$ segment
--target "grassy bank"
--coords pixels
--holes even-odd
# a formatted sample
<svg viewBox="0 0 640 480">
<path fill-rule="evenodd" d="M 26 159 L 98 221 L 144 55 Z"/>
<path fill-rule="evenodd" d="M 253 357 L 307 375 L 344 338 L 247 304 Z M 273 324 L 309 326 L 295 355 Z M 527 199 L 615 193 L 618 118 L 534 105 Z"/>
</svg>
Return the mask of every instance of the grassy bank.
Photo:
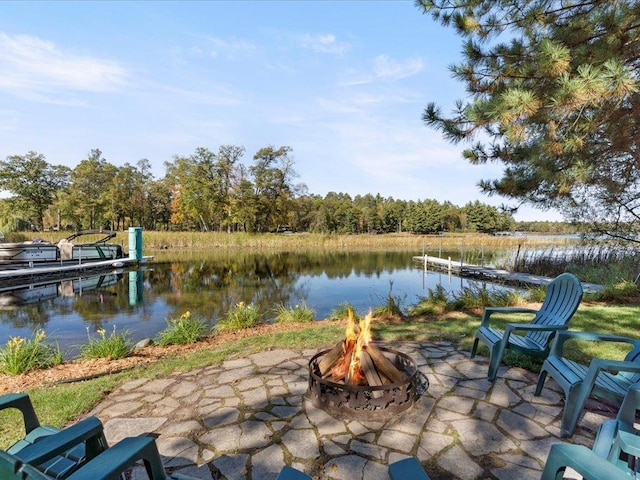
<svg viewBox="0 0 640 480">
<path fill-rule="evenodd" d="M 88 412 L 110 392 L 126 381 L 142 377 L 155 378 L 177 371 L 187 371 L 205 365 L 218 364 L 228 357 L 245 355 L 270 348 L 311 348 L 324 345 L 331 345 L 344 336 L 344 323 L 323 321 L 321 325 L 289 325 L 280 331 L 257 335 L 213 345 L 204 344 L 202 348 L 187 354 L 168 354 L 161 360 L 151 365 L 138 367 L 127 371 L 81 382 L 37 387 L 29 390 L 41 422 L 61 426 L 76 420 Z M 402 321 L 375 321 L 374 326 L 374 338 L 389 342 L 408 340 L 425 341 L 451 341 L 462 349 L 469 350 L 479 323 L 479 314 L 453 313 L 412 318 Z M 613 306 L 598 304 L 582 304 L 571 323 L 571 329 L 577 330 L 614 333 L 634 337 L 637 331 L 637 305 Z M 567 353 L 571 358 L 586 363 L 593 357 L 622 358 L 627 351 L 618 348 L 585 342 L 580 344 L 571 345 Z M 21 429 L 16 415 L 0 412 L 0 448 L 5 448 L 18 437 Z M 529 358 L 509 353 L 504 360 L 507 364 L 521 366 L 537 372 L 540 363 Z M 515 318 L 504 316 L 496 316 L 497 326 Z M 481 350 L 480 355 L 486 355 L 486 350 Z M 524 321 L 528 317 L 520 316 Z"/>
<path fill-rule="evenodd" d="M 405 233 L 373 235 L 364 234 L 358 235 L 340 235 L 308 233 L 284 234 L 258 234 L 236 233 L 143 231 L 143 241 L 145 252 L 149 250 L 170 249 L 244 248 L 289 249 L 313 248 L 400 248 L 421 252 L 422 248 L 452 250 L 464 248 L 508 249 L 522 247 L 575 244 L 575 240 L 570 239 L 544 238 L 504 237 L 473 233 L 466 234 L 426 235 L 416 235 Z M 48 241 L 55 242 L 68 236 L 72 232 L 40 232 L 20 234 L 22 239 L 26 240 L 37 236 Z M 114 241 L 126 246 L 128 242 L 128 232 L 118 232 Z"/>
</svg>

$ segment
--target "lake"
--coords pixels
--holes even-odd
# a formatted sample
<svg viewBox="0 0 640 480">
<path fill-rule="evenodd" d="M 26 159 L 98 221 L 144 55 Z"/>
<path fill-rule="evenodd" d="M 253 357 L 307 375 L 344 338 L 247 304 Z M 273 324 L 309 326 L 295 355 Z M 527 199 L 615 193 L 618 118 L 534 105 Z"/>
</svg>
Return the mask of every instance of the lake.
<svg viewBox="0 0 640 480">
<path fill-rule="evenodd" d="M 166 327 L 166 319 L 179 316 L 186 311 L 204 318 L 211 326 L 235 304 L 241 302 L 258 304 L 266 319 L 273 318 L 272 310 L 279 305 L 290 307 L 305 304 L 314 309 L 316 319 L 325 319 L 340 303 L 349 302 L 362 314 L 379 305 L 385 304 L 389 295 L 399 299 L 403 308 L 416 303 L 432 289 L 441 284 L 447 291 L 458 291 L 461 287 L 479 282 L 432 271 L 424 271 L 421 264 L 412 259 L 416 252 L 400 251 L 333 252 L 323 251 L 253 253 L 235 250 L 206 253 L 199 251 L 172 252 L 169 259 L 161 257 L 141 270 L 129 270 L 89 277 L 74 277 L 64 281 L 0 291 L 0 346 L 13 336 L 30 337 L 35 329 L 43 329 L 49 338 L 57 341 L 68 358 L 77 355 L 77 345 L 86 343 L 88 334 L 102 327 L 108 331 L 126 329 L 134 340 L 152 337 Z"/>
</svg>

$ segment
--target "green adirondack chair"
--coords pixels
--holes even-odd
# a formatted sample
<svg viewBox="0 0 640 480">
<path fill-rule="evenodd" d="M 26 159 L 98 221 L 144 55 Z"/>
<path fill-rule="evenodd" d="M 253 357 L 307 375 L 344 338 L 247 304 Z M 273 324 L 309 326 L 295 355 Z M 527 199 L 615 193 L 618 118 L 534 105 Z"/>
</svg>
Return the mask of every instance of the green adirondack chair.
<svg viewBox="0 0 640 480">
<path fill-rule="evenodd" d="M 489 380 L 494 381 L 497 375 L 497 371 L 507 349 L 527 354 L 533 356 L 544 357 L 548 354 L 551 341 L 556 332 L 567 329 L 569 321 L 577 310 L 582 298 L 583 290 L 580 282 L 574 274 L 564 273 L 557 277 L 548 285 L 546 295 L 540 310 L 516 307 L 489 307 L 485 308 L 480 327 L 478 328 L 471 353 L 471 358 L 474 358 L 480 341 L 489 347 L 490 354 L 488 376 Z M 497 329 L 490 326 L 491 315 L 495 313 L 503 314 L 518 313 L 530 313 L 535 314 L 529 323 L 509 323 L 504 330 Z M 527 332 L 522 336 L 513 332 Z"/>
<path fill-rule="evenodd" d="M 284 466 L 275 480 L 312 480 L 312 477 L 292 467 Z"/>
<path fill-rule="evenodd" d="M 640 449 L 640 437 L 634 426 L 637 409 L 640 407 L 640 384 L 630 386 L 615 419 L 605 421 L 599 428 L 591 451 L 584 446 L 572 445 L 554 445 L 551 449 L 543 473 L 542 480 L 555 480 L 562 479 L 565 468 L 570 467 L 575 470 L 588 480 L 608 480 L 638 478 Z"/>
<path fill-rule="evenodd" d="M 550 353 L 543 363 L 534 395 L 540 396 L 547 375 L 551 376 L 563 389 L 565 396 L 565 404 L 561 424 L 561 437 L 567 437 L 573 434 L 587 399 L 591 395 L 617 403 L 621 403 L 631 386 L 640 382 L 640 340 L 620 336 L 585 332 L 564 331 L 558 333 L 551 347 Z M 631 345 L 632 349 L 625 357 L 623 361 L 593 358 L 588 366 L 577 363 L 564 357 L 563 352 L 565 343 L 570 340 L 627 343 Z"/>
<path fill-rule="evenodd" d="M 415 457 L 410 457 L 397 461 L 389 465 L 389 475 L 392 480 L 430 480 L 429 476 L 425 472 L 419 462 Z"/>
<path fill-rule="evenodd" d="M 154 437 L 127 437 L 91 460 L 83 464 L 69 476 L 67 480 L 113 480 L 118 478 L 138 462 L 143 461 L 149 480 L 197 480 L 192 477 L 179 474 L 168 475 L 163 468 Z M 54 478 L 44 473 L 30 464 L 13 455 L 0 451 L 0 480 L 50 480 Z"/>
<path fill-rule="evenodd" d="M 63 430 L 47 425 L 41 425 L 29 398 L 25 393 L 0 395 L 0 410 L 15 408 L 21 413 L 24 426 L 25 436 L 7 449 L 6 453 L 14 455 L 22 461 L 36 466 L 54 479 L 64 479 L 86 460 L 93 458 L 108 447 L 103 431 L 103 424 L 95 417 L 91 417 Z"/>
</svg>

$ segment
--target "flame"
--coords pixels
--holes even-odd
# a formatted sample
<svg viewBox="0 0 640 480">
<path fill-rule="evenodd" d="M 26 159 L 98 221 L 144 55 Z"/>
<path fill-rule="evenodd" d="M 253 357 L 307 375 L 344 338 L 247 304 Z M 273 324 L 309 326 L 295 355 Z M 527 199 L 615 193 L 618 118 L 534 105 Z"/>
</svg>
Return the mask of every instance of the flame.
<svg viewBox="0 0 640 480">
<path fill-rule="evenodd" d="M 372 315 L 370 311 L 364 318 L 359 321 L 359 329 L 355 343 L 349 366 L 348 382 L 356 385 L 366 384 L 366 379 L 361 368 L 361 357 L 363 350 L 371 340 L 371 321 Z"/>
</svg>

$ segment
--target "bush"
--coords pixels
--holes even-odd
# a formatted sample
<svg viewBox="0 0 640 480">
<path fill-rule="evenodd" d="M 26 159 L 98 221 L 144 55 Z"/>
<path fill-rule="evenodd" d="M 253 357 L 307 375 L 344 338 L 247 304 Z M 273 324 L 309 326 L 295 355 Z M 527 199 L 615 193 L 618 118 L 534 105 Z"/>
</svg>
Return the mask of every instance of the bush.
<svg viewBox="0 0 640 480">
<path fill-rule="evenodd" d="M 54 346 L 45 342 L 46 336 L 43 330 L 34 332 L 33 339 L 26 339 L 22 337 L 12 337 L 0 351 L 0 366 L 3 372 L 14 375 L 42 368 L 46 368 L 63 362 L 63 356 L 58 345 Z"/>
<path fill-rule="evenodd" d="M 226 316 L 218 320 L 217 329 L 221 331 L 231 331 L 253 327 L 257 325 L 260 322 L 262 315 L 259 311 L 258 307 L 252 303 L 247 305 L 243 302 L 239 302 L 229 310 Z"/>
<path fill-rule="evenodd" d="M 130 356 L 133 351 L 133 345 L 126 330 L 116 334 L 115 324 L 111 334 L 107 335 L 105 329 L 101 328 L 97 330 L 97 336 L 91 336 L 87 327 L 88 343 L 80 346 L 80 357 L 87 359 L 103 358 L 116 359 L 124 358 Z"/>
<path fill-rule="evenodd" d="M 287 308 L 283 305 L 278 306 L 276 309 L 276 315 L 275 319 L 276 323 L 306 323 L 314 321 L 314 310 L 304 304 L 302 305 L 296 305 L 292 308 Z"/>
<path fill-rule="evenodd" d="M 616 283 L 605 285 L 602 291 L 601 291 L 596 294 L 596 298 L 601 301 L 615 301 L 613 302 L 629 299 L 636 299 L 640 294 L 640 289 L 635 283 L 627 280 L 621 280 Z"/>
<path fill-rule="evenodd" d="M 420 299 L 418 303 L 408 309 L 410 315 L 419 315 L 440 314 L 445 312 L 448 308 L 449 298 L 445 289 L 442 285 L 438 284 L 435 289 L 428 288 L 427 296 Z"/>
<path fill-rule="evenodd" d="M 379 306 L 374 308 L 373 313 L 373 317 L 387 316 L 404 317 L 404 314 L 402 310 L 402 303 L 406 298 L 406 294 L 402 297 L 392 295 L 393 281 L 389 281 L 390 285 L 389 291 L 386 298 L 383 304 Z"/>
<path fill-rule="evenodd" d="M 170 318 L 166 320 L 167 324 L 167 328 L 160 332 L 156 337 L 156 341 L 159 345 L 164 346 L 175 344 L 181 345 L 195 343 L 202 339 L 206 335 L 207 326 L 203 320 L 193 316 L 187 311 L 178 318 L 174 319 Z"/>
<path fill-rule="evenodd" d="M 348 302 L 342 302 L 335 308 L 331 312 L 327 320 L 337 321 L 349 318 L 349 312 L 351 312 L 356 322 L 360 317 L 355 310 L 355 308 Z"/>
</svg>

